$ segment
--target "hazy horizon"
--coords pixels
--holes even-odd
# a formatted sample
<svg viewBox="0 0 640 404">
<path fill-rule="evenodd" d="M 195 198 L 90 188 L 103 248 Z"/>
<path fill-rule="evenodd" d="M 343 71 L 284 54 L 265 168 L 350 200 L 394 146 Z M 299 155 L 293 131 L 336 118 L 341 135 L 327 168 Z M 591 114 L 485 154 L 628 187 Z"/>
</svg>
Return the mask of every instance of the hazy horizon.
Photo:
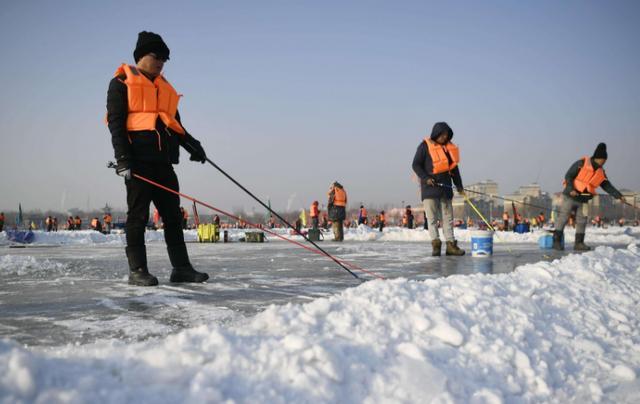
<svg viewBox="0 0 640 404">
<path fill-rule="evenodd" d="M 500 194 L 512 193 L 521 185 L 537 182 L 548 192 L 559 192 L 565 171 L 577 158 L 592 154 L 598 142 L 607 142 L 609 159 L 605 168 L 614 186 L 640 191 L 637 154 L 640 149 L 640 100 L 639 3 L 631 1 L 505 2 L 319 2 L 108 2 L 41 2 L 9 2 L 0 9 L 3 91 L 0 101 L 2 148 L 0 163 L 0 210 L 37 209 L 101 208 L 106 203 L 120 209 L 126 205 L 123 181 L 105 166 L 114 157 L 109 132 L 104 122 L 107 84 L 121 61 L 131 63 L 138 32 L 145 29 L 161 34 L 171 50 L 171 60 L 166 64 L 164 74 L 182 95 L 180 110 L 185 128 L 203 143 L 209 157 L 278 210 L 307 208 L 314 199 L 325 202 L 328 185 L 336 179 L 346 186 L 351 204 L 419 204 L 417 185 L 412 180 L 411 164 L 415 149 L 436 121 L 448 121 L 462 152 L 461 172 L 465 185 L 491 178 L 500 184 Z M 192 163 L 183 150 L 177 170 L 182 191 L 226 210 L 242 206 L 247 212 L 258 205 L 209 166 Z"/>
</svg>

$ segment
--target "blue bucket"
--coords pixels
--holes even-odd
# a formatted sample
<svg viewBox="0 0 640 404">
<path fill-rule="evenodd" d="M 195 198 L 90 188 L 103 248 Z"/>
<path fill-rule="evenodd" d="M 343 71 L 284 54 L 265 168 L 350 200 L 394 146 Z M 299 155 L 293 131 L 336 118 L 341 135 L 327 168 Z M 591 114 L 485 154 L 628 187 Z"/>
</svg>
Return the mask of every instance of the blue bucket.
<svg viewBox="0 0 640 404">
<path fill-rule="evenodd" d="M 473 231 L 471 234 L 472 256 L 475 257 L 490 257 L 493 253 L 493 232 L 489 231 Z"/>
<path fill-rule="evenodd" d="M 514 232 L 521 234 L 526 233 L 530 231 L 529 226 L 528 224 L 524 223 L 520 223 L 516 225 L 514 229 Z"/>
<path fill-rule="evenodd" d="M 538 240 L 539 247 L 542 249 L 551 249 L 553 244 L 553 236 L 550 234 L 545 234 L 547 235 L 542 235 Z"/>
</svg>

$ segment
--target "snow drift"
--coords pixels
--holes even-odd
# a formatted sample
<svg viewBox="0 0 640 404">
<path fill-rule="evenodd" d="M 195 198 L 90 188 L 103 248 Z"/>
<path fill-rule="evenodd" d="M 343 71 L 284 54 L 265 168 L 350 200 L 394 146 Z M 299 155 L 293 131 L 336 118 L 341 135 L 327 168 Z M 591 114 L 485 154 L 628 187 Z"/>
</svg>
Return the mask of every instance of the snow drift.
<svg viewBox="0 0 640 404">
<path fill-rule="evenodd" d="M 53 232 L 35 231 L 34 244 L 57 245 L 77 245 L 104 244 L 125 245 L 126 241 L 124 233 L 120 232 L 107 235 L 91 230 L 84 230 L 80 231 L 65 231 Z M 358 228 L 350 228 L 345 231 L 345 240 L 366 242 L 371 241 L 414 242 L 423 242 L 427 243 L 431 241 L 428 232 L 422 229 L 407 229 L 399 227 L 388 227 L 382 232 L 361 224 Z M 589 243 L 626 245 L 635 242 L 640 233 L 640 228 L 628 227 L 616 227 L 604 229 L 588 228 L 585 241 Z M 521 243 L 536 244 L 540 236 L 548 233 L 542 230 L 537 230 L 529 233 L 520 234 L 512 232 L 496 232 L 494 236 L 494 243 Z M 151 230 L 145 233 L 146 242 L 164 242 L 164 232 Z M 229 239 L 233 241 L 237 241 L 245 236 L 245 231 L 256 231 L 256 229 L 228 229 Z M 469 242 L 473 230 L 459 229 L 454 229 L 456 239 L 463 242 Z M 303 237 L 291 235 L 289 229 L 275 229 L 274 232 L 285 237 L 301 241 Z M 188 230 L 183 233 L 186 241 L 197 241 L 197 232 L 193 230 Z M 567 243 L 572 243 L 575 235 L 575 230 L 568 228 L 565 232 L 565 239 Z M 0 235 L 0 245 L 8 243 L 4 231 Z M 281 241 L 282 239 L 266 233 L 268 241 Z M 325 239 L 329 241 L 333 238 L 332 233 L 324 232 Z"/>
<path fill-rule="evenodd" d="M 0 343 L 0 398 L 7 401 L 144 403 L 181 402 L 354 402 L 453 402 L 490 403 L 513 402 L 639 402 L 640 384 L 637 377 L 640 366 L 640 312 L 640 247 L 632 245 L 625 249 L 601 247 L 589 253 L 524 266 L 509 274 L 458 276 L 422 281 L 372 281 L 330 297 L 302 305 L 272 306 L 260 314 L 225 327 L 210 323 L 166 337 L 130 344 L 115 340 L 104 340 L 89 345 L 48 348 L 26 348 L 6 339 Z"/>
</svg>

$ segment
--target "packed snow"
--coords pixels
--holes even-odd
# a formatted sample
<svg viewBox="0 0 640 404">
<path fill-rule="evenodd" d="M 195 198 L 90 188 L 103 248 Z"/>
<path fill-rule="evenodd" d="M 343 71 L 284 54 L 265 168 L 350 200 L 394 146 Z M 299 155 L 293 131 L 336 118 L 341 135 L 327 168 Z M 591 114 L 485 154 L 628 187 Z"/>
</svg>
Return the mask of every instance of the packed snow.
<svg viewBox="0 0 640 404">
<path fill-rule="evenodd" d="M 640 312 L 640 250 L 634 229 L 591 231 L 592 236 L 618 240 L 634 239 L 627 248 L 598 247 L 595 251 L 525 265 L 508 274 L 454 276 L 423 280 L 370 281 L 329 296 L 317 298 L 305 304 L 273 305 L 256 315 L 236 317 L 227 324 L 212 320 L 180 331 L 135 342 L 114 337 L 88 343 L 57 346 L 24 346 L 6 338 L 0 344 L 0 402 L 108 402 L 112 403 L 215 402 L 426 402 L 449 403 L 553 402 L 640 402 Z M 69 270 L 51 261 L 12 256 L 0 258 L 1 271 Z M 403 236 L 405 231 L 390 229 L 374 239 Z M 358 228 L 352 235 L 373 233 Z"/>
<path fill-rule="evenodd" d="M 125 236 L 121 230 L 107 235 L 92 230 L 70 231 L 63 231 L 54 232 L 34 231 L 34 244 L 55 245 L 96 244 L 126 245 Z M 410 242 L 431 242 L 428 232 L 422 229 L 409 229 L 398 227 L 387 227 L 381 232 L 365 225 L 359 227 L 346 229 L 344 234 L 346 241 L 387 241 Z M 622 244 L 626 245 L 635 242 L 640 235 L 640 228 L 634 227 L 614 227 L 610 228 L 587 228 L 586 242 L 591 243 Z M 496 231 L 494 235 L 494 243 L 529 243 L 536 244 L 541 236 L 550 233 L 545 230 L 537 229 L 531 232 L 521 234 L 513 232 Z M 472 234 L 475 230 L 462 229 L 456 228 L 453 233 L 458 241 L 469 242 Z M 229 241 L 238 241 L 244 237 L 246 231 L 256 231 L 256 229 L 228 229 Z M 164 231 L 148 230 L 145 234 L 147 242 L 164 241 Z M 284 237 L 300 241 L 302 237 L 291 234 L 291 230 L 279 228 L 270 231 Z M 185 241 L 197 241 L 197 230 L 185 230 Z M 565 241 L 569 243 L 573 242 L 576 231 L 568 227 L 565 232 Z M 279 241 L 283 239 L 266 232 L 266 238 L 270 241 Z M 8 243 L 5 232 L 0 232 L 0 245 Z M 332 240 L 332 233 L 323 231 L 323 237 L 327 240 Z M 443 238 L 442 230 L 440 230 L 441 238 Z"/>
</svg>

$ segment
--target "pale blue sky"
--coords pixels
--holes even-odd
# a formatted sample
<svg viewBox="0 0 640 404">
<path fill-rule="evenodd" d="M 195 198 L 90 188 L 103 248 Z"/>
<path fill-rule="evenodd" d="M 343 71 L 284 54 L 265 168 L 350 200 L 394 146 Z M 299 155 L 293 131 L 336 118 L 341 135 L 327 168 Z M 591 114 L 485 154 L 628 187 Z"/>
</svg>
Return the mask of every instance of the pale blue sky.
<svg viewBox="0 0 640 404">
<path fill-rule="evenodd" d="M 123 182 L 103 166 L 113 156 L 109 132 L 103 123 L 107 85 L 117 65 L 124 61 L 131 62 L 138 31 L 151 30 L 162 35 L 172 52 L 164 74 L 184 96 L 180 108 L 185 126 L 204 145 L 210 157 L 258 195 L 271 198 L 275 208 L 308 206 L 313 199 L 324 201 L 329 182 L 338 179 L 346 186 L 352 203 L 417 203 L 417 187 L 411 180 L 411 162 L 417 145 L 436 121 L 445 120 L 452 126 L 462 151 L 462 174 L 465 184 L 488 178 L 498 181 L 504 194 L 514 191 L 518 185 L 538 180 L 547 191 L 559 191 L 565 170 L 580 156 L 591 153 L 599 141 L 607 141 L 610 158 L 606 169 L 614 185 L 640 190 L 638 171 L 640 112 L 640 3 L 632 1 L 351 2 L 259 1 L 148 2 L 12 1 L 0 6 L 0 36 L 2 91 L 0 99 L 0 131 L 2 142 L 0 169 L 0 209 L 15 209 L 21 200 L 25 209 L 70 207 L 125 205 Z M 178 168 L 182 190 L 225 208 L 256 205 L 210 167 L 194 163 L 184 154 Z"/>
</svg>

